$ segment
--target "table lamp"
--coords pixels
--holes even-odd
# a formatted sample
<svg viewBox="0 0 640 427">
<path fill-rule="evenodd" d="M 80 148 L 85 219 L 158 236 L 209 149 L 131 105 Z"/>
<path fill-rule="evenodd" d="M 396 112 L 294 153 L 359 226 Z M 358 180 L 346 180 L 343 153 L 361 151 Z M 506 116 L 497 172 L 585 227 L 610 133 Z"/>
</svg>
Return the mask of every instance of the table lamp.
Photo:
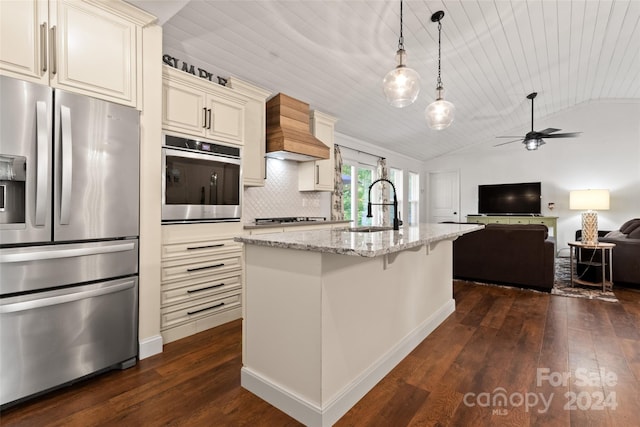
<svg viewBox="0 0 640 427">
<path fill-rule="evenodd" d="M 598 242 L 598 219 L 596 210 L 608 210 L 610 205 L 609 190 L 603 189 L 594 190 L 590 189 L 588 190 L 578 190 L 570 191 L 570 195 L 569 208 L 573 210 L 587 210 L 582 215 L 582 242 L 588 244 L 596 245 Z"/>
</svg>

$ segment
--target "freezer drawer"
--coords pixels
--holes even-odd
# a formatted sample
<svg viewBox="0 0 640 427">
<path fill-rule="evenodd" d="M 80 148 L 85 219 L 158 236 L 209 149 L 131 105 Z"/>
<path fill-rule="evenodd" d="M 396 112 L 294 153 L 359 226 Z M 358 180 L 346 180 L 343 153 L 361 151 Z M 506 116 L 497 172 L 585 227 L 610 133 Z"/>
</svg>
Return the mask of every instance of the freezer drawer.
<svg viewBox="0 0 640 427">
<path fill-rule="evenodd" d="M 4 295 L 74 284 L 138 274 L 138 239 L 126 239 L 113 241 L 10 248 L 0 249 L 0 295 Z"/>
<path fill-rule="evenodd" d="M 0 404 L 3 405 L 129 360 L 137 356 L 138 302 L 138 277 L 127 278 L 87 285 L 0 299 L 0 376 L 2 383 L 0 390 Z"/>
</svg>

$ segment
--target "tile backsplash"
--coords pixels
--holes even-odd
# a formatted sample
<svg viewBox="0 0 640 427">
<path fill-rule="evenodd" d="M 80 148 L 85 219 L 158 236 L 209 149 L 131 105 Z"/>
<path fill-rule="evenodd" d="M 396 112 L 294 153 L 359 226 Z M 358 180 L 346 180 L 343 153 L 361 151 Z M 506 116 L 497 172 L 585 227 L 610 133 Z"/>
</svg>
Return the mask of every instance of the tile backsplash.
<svg viewBox="0 0 640 427">
<path fill-rule="evenodd" d="M 268 158 L 267 163 L 267 177 L 264 187 L 246 187 L 243 194 L 243 222 L 248 223 L 254 222 L 255 218 L 272 217 L 302 216 L 317 217 L 326 217 L 330 220 L 330 208 L 331 192 L 298 192 L 298 162 Z"/>
</svg>

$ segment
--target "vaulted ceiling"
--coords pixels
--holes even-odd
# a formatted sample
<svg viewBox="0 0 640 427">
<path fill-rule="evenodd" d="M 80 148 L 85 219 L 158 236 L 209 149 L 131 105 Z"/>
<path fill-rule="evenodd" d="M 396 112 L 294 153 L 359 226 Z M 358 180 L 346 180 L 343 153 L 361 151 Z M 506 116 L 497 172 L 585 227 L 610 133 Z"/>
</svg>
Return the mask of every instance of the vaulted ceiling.
<svg viewBox="0 0 640 427">
<path fill-rule="evenodd" d="M 404 0 L 403 31 L 409 66 L 421 75 L 421 91 L 415 103 L 400 110 L 388 105 L 382 93 L 382 79 L 394 66 L 400 28 L 400 0 L 380 0 L 263 0 L 259 1 L 131 0 L 133 4 L 158 16 L 163 28 L 163 52 L 220 76 L 236 76 L 277 93 L 281 92 L 308 103 L 311 107 L 340 118 L 335 128 L 339 132 L 417 159 L 425 160 L 481 144 L 497 144 L 496 135 L 523 134 L 530 129 L 530 103 L 525 96 L 536 90 L 535 119 L 543 119 L 584 102 L 613 99 L 639 100 L 640 96 L 640 2 L 635 0 L 458 0 L 454 1 Z M 442 80 L 446 90 L 445 98 L 456 105 L 456 117 L 452 125 L 442 132 L 429 129 L 424 119 L 424 110 L 434 99 L 437 75 L 438 29 L 430 16 L 440 9 L 446 13 L 442 21 Z M 562 129 L 568 133 L 580 129 Z"/>
</svg>

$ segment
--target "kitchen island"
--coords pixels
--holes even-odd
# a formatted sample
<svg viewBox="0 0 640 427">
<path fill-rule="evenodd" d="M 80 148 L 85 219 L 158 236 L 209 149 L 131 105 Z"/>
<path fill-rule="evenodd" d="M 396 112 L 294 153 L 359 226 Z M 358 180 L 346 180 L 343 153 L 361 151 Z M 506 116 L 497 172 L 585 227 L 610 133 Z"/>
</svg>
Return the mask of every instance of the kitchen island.
<svg viewBox="0 0 640 427">
<path fill-rule="evenodd" d="M 343 229 L 305 231 L 244 236 L 235 239 L 243 243 L 246 269 L 244 301 L 242 386 L 308 426 L 328 426 L 333 424 L 456 309 L 452 289 L 452 242 L 460 235 L 484 228 L 478 224 L 422 224 L 402 228 L 398 231 L 388 230 L 368 232 Z"/>
</svg>

